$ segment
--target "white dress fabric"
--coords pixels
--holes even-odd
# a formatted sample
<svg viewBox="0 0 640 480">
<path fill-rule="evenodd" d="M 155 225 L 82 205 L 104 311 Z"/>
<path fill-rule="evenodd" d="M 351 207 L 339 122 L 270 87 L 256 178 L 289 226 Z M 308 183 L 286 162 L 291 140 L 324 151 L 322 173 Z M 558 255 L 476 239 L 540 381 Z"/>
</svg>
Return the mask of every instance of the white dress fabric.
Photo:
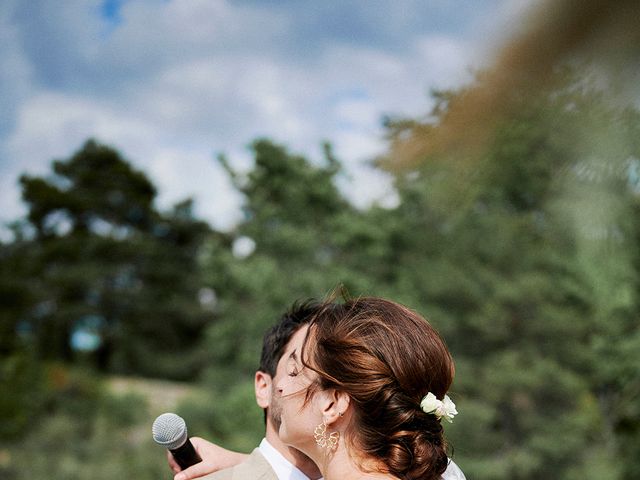
<svg viewBox="0 0 640 480">
<path fill-rule="evenodd" d="M 448 466 L 442 476 L 442 480 L 466 480 L 465 476 L 459 467 L 450 458 Z"/>
</svg>

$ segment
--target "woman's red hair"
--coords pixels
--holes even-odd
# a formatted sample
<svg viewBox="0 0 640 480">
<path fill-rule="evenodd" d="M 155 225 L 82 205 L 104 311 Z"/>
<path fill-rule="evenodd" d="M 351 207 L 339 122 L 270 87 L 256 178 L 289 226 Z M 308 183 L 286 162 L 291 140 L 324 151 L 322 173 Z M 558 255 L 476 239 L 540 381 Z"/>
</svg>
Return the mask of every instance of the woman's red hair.
<svg viewBox="0 0 640 480">
<path fill-rule="evenodd" d="M 448 464 L 446 446 L 440 421 L 433 415 L 423 412 L 420 407 L 421 400 L 429 391 L 441 400 L 452 383 L 454 372 L 453 360 L 443 340 L 434 328 L 419 314 L 397 303 L 379 298 L 358 298 L 339 304 L 330 302 L 323 306 L 312 322 L 309 337 L 313 340 L 306 345 L 307 364 L 320 375 L 316 385 L 322 389 L 334 388 L 349 395 L 354 408 L 354 416 L 348 431 L 348 440 L 360 455 L 378 465 L 380 469 L 403 479 L 438 480 Z"/>
</svg>

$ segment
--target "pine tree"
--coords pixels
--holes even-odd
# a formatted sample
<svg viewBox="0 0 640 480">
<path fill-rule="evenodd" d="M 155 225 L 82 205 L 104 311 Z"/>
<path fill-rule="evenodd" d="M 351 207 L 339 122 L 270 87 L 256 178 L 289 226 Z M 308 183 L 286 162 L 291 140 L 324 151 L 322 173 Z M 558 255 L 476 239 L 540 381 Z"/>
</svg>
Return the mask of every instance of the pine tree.
<svg viewBox="0 0 640 480">
<path fill-rule="evenodd" d="M 143 173 L 135 170 L 115 149 L 89 141 L 69 159 L 53 162 L 53 175 L 49 177 L 20 177 L 24 200 L 28 206 L 28 226 L 33 232 L 32 238 L 22 241 L 23 284 L 21 294 L 29 298 L 29 309 L 21 318 L 21 326 L 33 336 L 33 345 L 41 358 L 75 361 L 83 349 L 96 350 L 88 356 L 103 371 L 192 379 L 201 367 L 196 344 L 209 316 L 198 303 L 198 292 L 202 286 L 197 262 L 200 246 L 208 230 L 207 225 L 193 218 L 190 201 L 176 206 L 173 212 L 161 213 L 154 206 L 156 189 Z M 90 341 L 87 346 L 80 342 L 83 338 Z"/>
</svg>

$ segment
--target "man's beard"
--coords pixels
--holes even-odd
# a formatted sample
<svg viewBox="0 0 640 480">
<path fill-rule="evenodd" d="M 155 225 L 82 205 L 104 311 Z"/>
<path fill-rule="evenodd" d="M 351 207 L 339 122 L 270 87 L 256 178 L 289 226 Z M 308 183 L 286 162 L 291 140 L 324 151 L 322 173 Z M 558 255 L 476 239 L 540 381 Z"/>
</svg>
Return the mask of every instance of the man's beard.
<svg viewBox="0 0 640 480">
<path fill-rule="evenodd" d="M 282 407 L 280 402 L 280 398 L 276 395 L 272 393 L 270 404 L 268 410 L 268 415 L 273 425 L 276 432 L 279 431 L 282 421 L 281 417 L 282 411 Z"/>
</svg>

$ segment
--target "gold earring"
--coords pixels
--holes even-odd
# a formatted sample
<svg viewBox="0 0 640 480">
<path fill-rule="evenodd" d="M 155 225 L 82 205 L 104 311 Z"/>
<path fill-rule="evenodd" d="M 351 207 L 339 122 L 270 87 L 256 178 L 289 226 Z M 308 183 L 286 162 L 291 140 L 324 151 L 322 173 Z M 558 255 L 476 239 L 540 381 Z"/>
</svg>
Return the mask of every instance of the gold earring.
<svg viewBox="0 0 640 480">
<path fill-rule="evenodd" d="M 328 452 L 335 450 L 339 441 L 340 433 L 337 431 L 331 432 L 328 436 L 326 431 L 327 427 L 326 423 L 323 422 L 316 427 L 314 431 L 314 436 L 316 443 L 322 448 L 326 448 Z"/>
</svg>

